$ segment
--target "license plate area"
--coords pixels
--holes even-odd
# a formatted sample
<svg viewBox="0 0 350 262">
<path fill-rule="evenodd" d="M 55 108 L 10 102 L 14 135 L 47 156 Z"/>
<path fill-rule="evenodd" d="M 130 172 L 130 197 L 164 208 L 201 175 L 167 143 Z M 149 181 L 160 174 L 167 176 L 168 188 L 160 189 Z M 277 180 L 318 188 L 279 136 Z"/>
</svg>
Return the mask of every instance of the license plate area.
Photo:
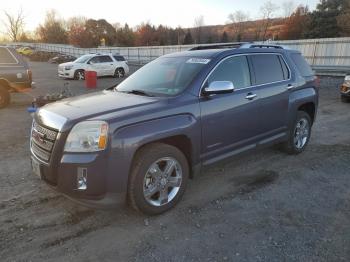
<svg viewBox="0 0 350 262">
<path fill-rule="evenodd" d="M 31 159 L 31 164 L 33 173 L 41 179 L 41 171 L 40 164 L 36 159 L 32 158 Z"/>
</svg>

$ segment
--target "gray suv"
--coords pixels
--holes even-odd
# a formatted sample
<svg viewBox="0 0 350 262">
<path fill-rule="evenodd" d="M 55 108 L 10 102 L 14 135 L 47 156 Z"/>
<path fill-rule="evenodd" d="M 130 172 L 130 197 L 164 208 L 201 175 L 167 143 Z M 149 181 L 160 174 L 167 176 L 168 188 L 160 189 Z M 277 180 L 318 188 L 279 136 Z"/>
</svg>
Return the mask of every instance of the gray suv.
<svg viewBox="0 0 350 262">
<path fill-rule="evenodd" d="M 127 202 L 135 209 L 147 214 L 159 214 L 172 208 L 182 197 L 189 179 L 193 177 L 204 167 L 246 151 L 276 144 L 283 144 L 286 151 L 291 154 L 300 154 L 308 144 L 318 105 L 318 89 L 313 72 L 300 53 L 280 46 L 237 43 L 236 44 L 201 46 L 188 51 L 163 56 L 144 66 L 117 86 L 100 92 L 63 100 L 43 107 L 34 116 L 31 137 L 32 166 L 35 174 L 55 189 L 72 199 L 89 206 L 113 206 Z"/>
</svg>

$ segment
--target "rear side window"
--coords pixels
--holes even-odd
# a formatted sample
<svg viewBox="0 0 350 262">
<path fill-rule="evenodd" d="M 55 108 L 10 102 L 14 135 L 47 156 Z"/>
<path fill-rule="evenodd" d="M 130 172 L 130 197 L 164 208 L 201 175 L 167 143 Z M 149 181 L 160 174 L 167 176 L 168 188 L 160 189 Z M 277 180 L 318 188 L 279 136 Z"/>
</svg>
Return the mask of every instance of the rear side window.
<svg viewBox="0 0 350 262">
<path fill-rule="evenodd" d="M 235 56 L 237 57 L 232 57 L 225 60 L 221 63 L 217 67 L 208 78 L 208 84 L 214 81 L 231 81 L 236 89 L 247 87 L 251 85 L 250 73 L 248 63 L 246 56 Z"/>
<path fill-rule="evenodd" d="M 13 55 L 10 52 L 7 48 L 1 47 L 0 48 L 0 64 L 17 64 L 17 62 Z"/>
<path fill-rule="evenodd" d="M 116 61 L 125 61 L 125 58 L 122 56 L 113 56 Z"/>
<path fill-rule="evenodd" d="M 290 78 L 290 72 L 283 58 L 281 57 L 283 56 L 279 56 L 279 58 L 282 68 L 284 76 L 285 81 L 286 80 Z"/>
<path fill-rule="evenodd" d="M 283 59 L 280 59 L 280 55 L 272 54 L 261 54 L 257 55 L 252 55 L 251 57 L 254 70 L 255 74 L 255 80 L 257 85 L 264 84 L 281 81 L 285 80 L 289 78 L 288 74 L 288 70 L 284 63 Z M 286 68 L 283 68 L 283 64 L 284 66 Z M 286 72 L 283 71 L 287 70 Z"/>
<path fill-rule="evenodd" d="M 315 75 L 314 74 L 311 68 L 304 58 L 302 56 L 300 53 L 294 53 L 290 55 L 293 61 L 297 67 L 300 73 L 303 77 L 311 76 Z"/>
</svg>

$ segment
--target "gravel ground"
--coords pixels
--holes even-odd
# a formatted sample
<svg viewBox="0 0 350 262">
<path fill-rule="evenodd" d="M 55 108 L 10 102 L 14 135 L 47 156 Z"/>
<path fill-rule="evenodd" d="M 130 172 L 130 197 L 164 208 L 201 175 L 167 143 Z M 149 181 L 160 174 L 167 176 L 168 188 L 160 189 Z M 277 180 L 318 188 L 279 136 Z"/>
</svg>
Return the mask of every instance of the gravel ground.
<svg viewBox="0 0 350 262">
<path fill-rule="evenodd" d="M 29 134 L 31 119 L 26 110 L 31 98 L 24 94 L 16 94 L 10 107 L 0 111 L 0 255 L 1 261 L 283 261 L 350 261 L 350 123 L 349 104 L 340 103 L 338 91 L 339 79 L 322 78 L 322 88 L 320 92 L 320 105 L 310 144 L 303 154 L 296 156 L 289 156 L 276 149 L 267 149 L 228 160 L 205 169 L 200 176 L 191 181 L 183 200 L 176 208 L 163 215 L 155 217 L 146 217 L 127 209 L 104 211 L 88 209 L 75 204 L 56 193 L 31 174 L 29 158 Z M 85 93 L 84 82 L 59 80 L 56 76 L 56 66 L 44 63 L 31 63 L 37 87 L 31 94 L 36 95 L 59 90 L 67 82 L 76 94 Z M 98 79 L 99 89 L 116 84 L 118 80 L 111 78 Z"/>
</svg>

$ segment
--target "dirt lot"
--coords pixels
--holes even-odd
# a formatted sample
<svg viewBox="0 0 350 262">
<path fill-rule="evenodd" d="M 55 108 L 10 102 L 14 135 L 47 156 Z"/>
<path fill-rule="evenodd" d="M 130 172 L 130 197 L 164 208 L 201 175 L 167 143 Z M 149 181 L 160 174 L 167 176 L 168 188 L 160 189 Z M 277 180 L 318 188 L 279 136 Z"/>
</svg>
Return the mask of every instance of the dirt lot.
<svg viewBox="0 0 350 262">
<path fill-rule="evenodd" d="M 340 103 L 336 86 L 337 80 L 323 78 L 318 116 L 309 147 L 303 155 L 289 156 L 275 149 L 268 149 L 236 158 L 203 170 L 202 174 L 191 181 L 183 201 L 172 211 L 157 217 L 145 217 L 127 209 L 108 211 L 95 211 L 77 205 L 49 189 L 44 183 L 30 173 L 29 134 L 31 118 L 26 111 L 30 98 L 22 94 L 15 96 L 11 107 L 0 111 L 0 261 L 7 261 L 290 261 L 350 261 L 350 104 Z M 44 94 L 49 91 L 59 90 L 66 81 L 56 79 L 56 66 L 44 63 L 31 63 L 37 87 L 32 94 Z M 84 92 L 83 82 L 67 81 L 76 94 Z M 114 78 L 99 79 L 99 88 L 107 87 L 117 82 Z"/>
</svg>

